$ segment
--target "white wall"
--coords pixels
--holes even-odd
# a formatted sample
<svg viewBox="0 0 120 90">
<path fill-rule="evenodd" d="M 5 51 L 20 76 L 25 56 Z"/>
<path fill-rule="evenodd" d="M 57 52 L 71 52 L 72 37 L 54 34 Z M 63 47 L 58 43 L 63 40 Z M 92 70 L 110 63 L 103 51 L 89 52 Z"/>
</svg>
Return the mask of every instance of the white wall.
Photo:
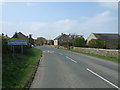
<svg viewBox="0 0 120 90">
<path fill-rule="evenodd" d="M 54 40 L 54 45 L 58 45 L 58 40 Z"/>
<path fill-rule="evenodd" d="M 94 34 L 90 34 L 90 35 L 87 39 L 87 45 L 88 43 L 91 39 L 97 39 Z"/>
</svg>

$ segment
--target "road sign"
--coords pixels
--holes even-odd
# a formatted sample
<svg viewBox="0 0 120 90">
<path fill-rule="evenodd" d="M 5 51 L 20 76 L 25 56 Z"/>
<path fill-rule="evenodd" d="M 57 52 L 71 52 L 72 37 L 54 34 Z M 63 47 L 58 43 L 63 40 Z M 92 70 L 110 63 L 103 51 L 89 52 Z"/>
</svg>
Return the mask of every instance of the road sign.
<svg viewBox="0 0 120 90">
<path fill-rule="evenodd" d="M 28 45 L 28 41 L 30 40 L 26 39 L 8 39 L 8 45 Z"/>
</svg>

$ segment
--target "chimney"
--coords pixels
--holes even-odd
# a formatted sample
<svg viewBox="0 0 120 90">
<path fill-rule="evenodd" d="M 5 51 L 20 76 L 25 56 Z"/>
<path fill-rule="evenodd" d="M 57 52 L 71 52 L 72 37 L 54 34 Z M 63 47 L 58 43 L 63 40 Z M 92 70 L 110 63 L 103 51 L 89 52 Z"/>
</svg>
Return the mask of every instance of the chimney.
<svg viewBox="0 0 120 90">
<path fill-rule="evenodd" d="M 32 38 L 32 34 L 29 34 L 29 38 Z"/>
<path fill-rule="evenodd" d="M 4 36 L 8 37 L 7 34 Z"/>
</svg>

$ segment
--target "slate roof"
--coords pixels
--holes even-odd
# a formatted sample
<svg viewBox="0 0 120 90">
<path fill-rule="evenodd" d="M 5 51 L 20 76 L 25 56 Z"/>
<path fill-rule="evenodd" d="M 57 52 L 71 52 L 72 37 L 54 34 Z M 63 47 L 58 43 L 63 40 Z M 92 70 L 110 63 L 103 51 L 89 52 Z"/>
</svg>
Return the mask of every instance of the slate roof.
<svg viewBox="0 0 120 90">
<path fill-rule="evenodd" d="M 57 40 L 61 37 L 65 35 L 66 37 L 67 35 L 66 34 L 62 34 L 60 35 L 53 40 Z"/>
<path fill-rule="evenodd" d="M 97 39 L 106 40 L 112 40 L 110 39 L 114 40 L 118 39 L 118 35 L 120 34 L 114 33 L 93 33 Z M 120 40 L 120 37 L 119 38 Z"/>
<path fill-rule="evenodd" d="M 29 38 L 22 33 L 20 32 L 18 33 L 17 34 L 18 38 L 23 39 L 27 39 Z"/>
</svg>

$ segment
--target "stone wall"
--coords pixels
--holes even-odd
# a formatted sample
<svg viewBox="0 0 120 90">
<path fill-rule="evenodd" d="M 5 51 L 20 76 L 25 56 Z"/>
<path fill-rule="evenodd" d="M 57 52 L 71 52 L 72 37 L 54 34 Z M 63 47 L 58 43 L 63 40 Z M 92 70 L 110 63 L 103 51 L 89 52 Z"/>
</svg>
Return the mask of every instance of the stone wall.
<svg viewBox="0 0 120 90">
<path fill-rule="evenodd" d="M 83 52 L 96 54 L 106 56 L 111 56 L 118 57 L 119 53 L 118 54 L 118 50 L 108 49 L 104 49 L 90 48 L 86 48 L 76 47 L 72 47 L 71 50 L 82 51 Z M 58 48 L 58 46 L 50 45 L 52 46 L 49 46 L 47 47 Z M 65 48 L 61 46 L 60 46 L 59 48 Z"/>
<path fill-rule="evenodd" d="M 96 54 L 106 56 L 113 56 L 118 57 L 118 50 L 107 49 L 103 49 L 89 48 L 83 48 L 77 47 L 73 47 L 73 50 L 81 51 L 84 52 Z"/>
</svg>

